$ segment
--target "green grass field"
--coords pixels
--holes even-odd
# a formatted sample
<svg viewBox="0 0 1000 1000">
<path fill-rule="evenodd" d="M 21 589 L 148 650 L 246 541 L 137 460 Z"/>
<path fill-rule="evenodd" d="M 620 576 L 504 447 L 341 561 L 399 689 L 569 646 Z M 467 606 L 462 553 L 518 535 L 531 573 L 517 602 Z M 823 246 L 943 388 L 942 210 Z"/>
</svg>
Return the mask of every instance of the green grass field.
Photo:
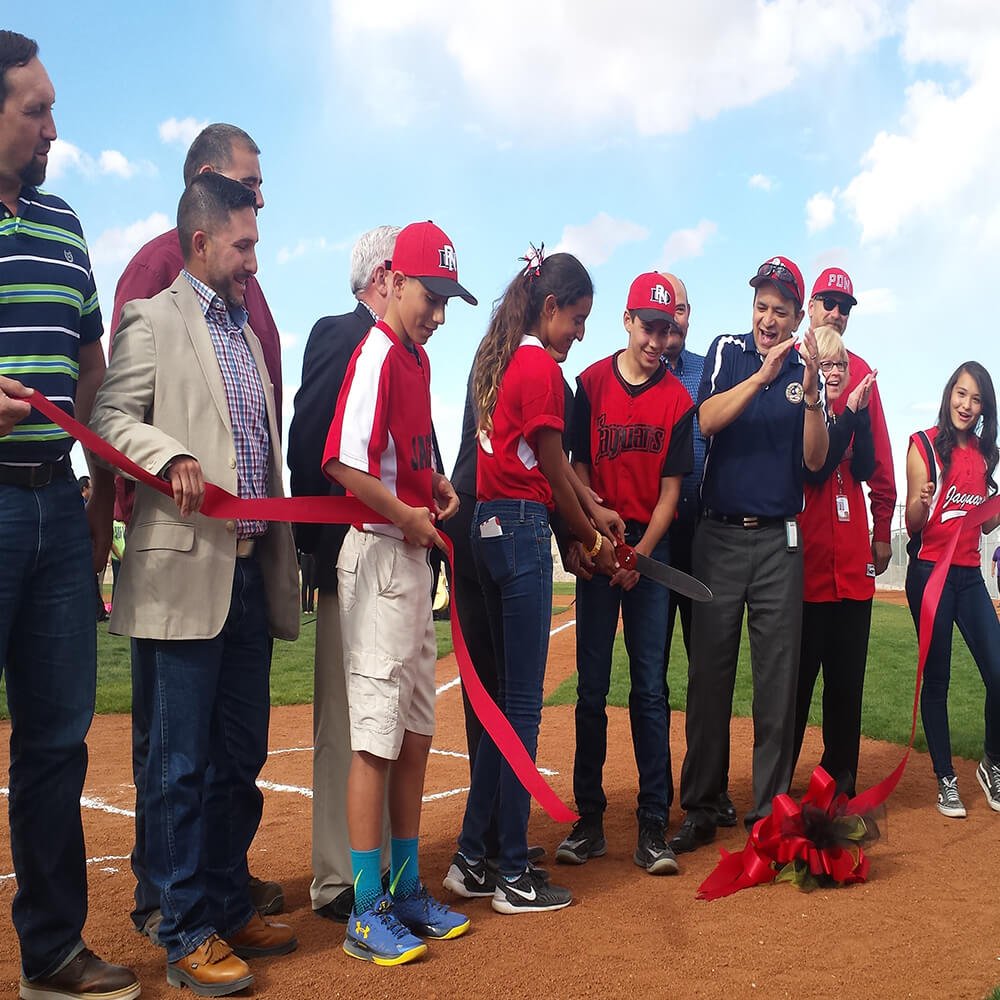
<svg viewBox="0 0 1000 1000">
<path fill-rule="evenodd" d="M 903 744 L 908 740 L 916 657 L 916 639 L 908 612 L 903 608 L 875 602 L 863 714 L 863 732 L 870 737 Z M 953 753 L 973 760 L 981 755 L 983 732 L 983 685 L 976 667 L 956 630 L 950 698 L 950 716 Z M 271 679 L 273 705 L 309 703 L 312 699 L 315 616 L 303 616 L 300 638 L 295 643 L 275 642 Z M 129 640 L 108 634 L 106 624 L 99 624 L 97 713 L 129 713 L 131 702 Z M 669 677 L 671 707 L 682 711 L 686 702 L 686 658 L 678 629 L 674 640 Z M 623 643 L 620 635 L 615 648 L 609 705 L 627 706 L 629 680 Z M 749 716 L 751 693 L 748 647 L 744 634 L 737 675 L 733 712 Z M 546 704 L 571 704 L 575 699 L 575 673 L 559 687 Z M 573 584 L 556 583 L 553 609 L 566 610 L 572 604 Z M 449 622 L 436 622 L 439 657 L 452 652 Z M 818 725 L 821 681 L 817 685 L 810 722 Z M 4 685 L 0 682 L 0 718 L 8 718 Z M 918 724 L 916 746 L 926 749 L 923 733 Z"/>
<path fill-rule="evenodd" d="M 909 737 L 914 688 L 917 645 L 912 620 L 907 609 L 877 602 L 874 603 L 863 709 L 862 732 L 869 737 L 905 745 Z M 954 755 L 976 760 L 982 755 L 984 687 L 978 670 L 956 628 L 949 699 L 950 730 Z M 686 705 L 687 661 L 678 625 L 675 631 L 668 677 L 671 707 L 682 711 Z M 744 632 L 738 665 L 734 699 L 734 715 L 749 716 L 752 694 L 748 643 Z M 609 705 L 627 706 L 629 689 L 628 669 L 623 641 L 620 634 L 615 644 Z M 551 696 L 546 704 L 571 704 L 575 701 L 576 675 L 566 680 Z M 821 723 L 821 677 L 817 682 L 809 723 Z M 915 746 L 925 751 L 926 743 L 918 720 Z"/>
</svg>

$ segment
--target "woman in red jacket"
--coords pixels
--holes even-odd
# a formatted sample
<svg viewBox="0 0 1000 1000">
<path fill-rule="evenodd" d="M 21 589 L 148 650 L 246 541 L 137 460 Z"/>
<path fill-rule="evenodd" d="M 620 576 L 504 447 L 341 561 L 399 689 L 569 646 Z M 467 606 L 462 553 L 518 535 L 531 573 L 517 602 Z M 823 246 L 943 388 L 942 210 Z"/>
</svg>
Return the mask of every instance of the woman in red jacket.
<svg viewBox="0 0 1000 1000">
<path fill-rule="evenodd" d="M 862 703 L 875 575 L 871 554 L 868 520 L 861 484 L 875 469 L 874 447 L 868 405 L 876 372 L 864 377 L 850 394 L 843 414 L 835 417 L 832 406 L 850 382 L 847 351 L 838 332 L 830 326 L 815 330 L 828 408 L 829 448 L 825 464 L 818 472 L 805 471 L 805 508 L 799 519 L 804 557 L 804 604 L 795 727 L 796 760 L 801 747 L 817 674 L 823 669 L 823 755 L 819 764 L 836 780 L 839 790 L 854 796 L 859 754 Z"/>
<path fill-rule="evenodd" d="M 991 532 L 1000 522 L 1000 515 L 977 527 L 965 527 L 964 517 L 997 493 L 998 435 L 996 394 L 989 373 L 978 362 L 968 362 L 959 367 L 946 385 L 936 426 L 911 436 L 907 460 L 906 526 L 910 536 L 906 594 L 919 636 L 921 601 L 930 575 L 956 529 L 960 534 L 939 602 L 926 661 L 921 699 L 921 715 L 931 759 L 938 782 L 937 809 L 952 819 L 966 817 L 952 763 L 947 705 L 953 630 L 956 623 L 981 673 L 986 688 L 984 752 L 976 773 L 990 808 L 1000 812 L 1000 626 L 981 572 L 980 555 L 981 534 Z"/>
</svg>

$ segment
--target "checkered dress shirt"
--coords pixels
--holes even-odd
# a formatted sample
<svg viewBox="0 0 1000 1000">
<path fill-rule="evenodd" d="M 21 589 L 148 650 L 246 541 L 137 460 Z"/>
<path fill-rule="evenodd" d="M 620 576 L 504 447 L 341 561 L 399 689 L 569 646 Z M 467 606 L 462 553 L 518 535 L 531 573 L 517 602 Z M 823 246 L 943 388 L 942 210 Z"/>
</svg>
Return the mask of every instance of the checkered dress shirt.
<svg viewBox="0 0 1000 1000">
<path fill-rule="evenodd" d="M 194 290 L 204 314 L 220 369 L 228 404 L 233 433 L 238 481 L 238 496 L 242 499 L 267 498 L 270 441 L 264 390 L 256 364 L 243 333 L 248 316 L 246 310 L 234 306 L 229 308 L 221 297 L 184 269 L 183 274 Z M 268 522 L 240 519 L 236 523 L 237 539 L 253 538 L 265 534 Z"/>
</svg>

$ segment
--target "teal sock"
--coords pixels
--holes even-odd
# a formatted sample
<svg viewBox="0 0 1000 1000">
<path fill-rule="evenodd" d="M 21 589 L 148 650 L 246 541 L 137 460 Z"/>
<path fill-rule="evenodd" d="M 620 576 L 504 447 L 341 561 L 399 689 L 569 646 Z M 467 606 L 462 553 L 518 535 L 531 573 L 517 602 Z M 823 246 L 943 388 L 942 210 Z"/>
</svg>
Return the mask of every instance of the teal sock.
<svg viewBox="0 0 1000 1000">
<path fill-rule="evenodd" d="M 392 838 L 391 843 L 391 878 L 390 885 L 393 896 L 402 898 L 412 894 L 419 888 L 418 853 L 418 838 L 410 838 L 406 839 Z"/>
<path fill-rule="evenodd" d="M 360 914 L 373 907 L 383 891 L 381 881 L 381 850 L 357 851 L 351 849 L 351 862 L 354 879 L 355 901 L 354 909 L 356 914 Z"/>
</svg>

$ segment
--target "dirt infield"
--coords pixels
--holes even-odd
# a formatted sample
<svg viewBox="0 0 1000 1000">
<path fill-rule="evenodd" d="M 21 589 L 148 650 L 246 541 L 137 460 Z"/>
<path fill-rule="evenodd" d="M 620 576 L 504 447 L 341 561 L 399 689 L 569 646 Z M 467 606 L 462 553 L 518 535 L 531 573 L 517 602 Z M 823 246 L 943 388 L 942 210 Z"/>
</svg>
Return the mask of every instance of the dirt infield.
<svg viewBox="0 0 1000 1000">
<path fill-rule="evenodd" d="M 933 808 L 934 782 L 927 755 L 916 754 L 889 805 L 886 837 L 872 849 L 872 876 L 866 885 L 805 895 L 786 885 L 752 889 L 713 903 L 696 902 L 694 891 L 718 859 L 713 847 L 682 857 L 679 877 L 651 878 L 633 864 L 635 771 L 625 709 L 610 710 L 609 745 L 614 749 L 606 770 L 608 855 L 581 868 L 553 868 L 558 880 L 574 889 L 575 903 L 559 913 L 507 917 L 494 914 L 486 899 L 470 902 L 473 930 L 460 940 L 432 944 L 426 958 L 410 966 L 382 970 L 350 959 L 341 952 L 342 928 L 312 915 L 309 902 L 311 706 L 274 709 L 270 737 L 271 755 L 264 770 L 265 814 L 251 857 L 252 871 L 285 884 L 288 920 L 298 932 L 299 950 L 289 957 L 254 962 L 256 994 L 282 1000 L 316 997 L 436 999 L 521 997 L 820 998 L 846 996 L 980 999 L 1000 981 L 1000 940 L 996 874 L 1000 867 L 1000 816 L 989 809 L 974 778 L 975 762 L 956 762 L 970 817 L 963 822 L 944 818 Z M 100 955 L 137 968 L 146 998 L 177 996 L 165 983 L 163 953 L 131 931 L 130 812 L 133 805 L 127 717 L 96 717 L 89 739 L 91 758 L 84 813 L 91 876 L 87 941 Z M 460 823 L 468 777 L 456 663 L 451 656 L 438 663 L 438 731 L 428 772 L 422 834 L 422 872 L 433 889 L 439 889 Z M 544 709 L 538 763 L 558 773 L 550 779 L 563 798 L 570 798 L 573 745 L 572 708 Z M 739 809 L 749 806 L 751 726 L 747 719 L 733 721 L 732 795 Z M 573 670 L 572 609 L 555 619 L 547 682 L 551 690 Z M 864 740 L 860 788 L 886 775 L 900 758 L 901 748 Z M 0 996 L 17 995 L 17 941 L 6 913 L 0 923 Z M 5 823 L 0 831 L 0 904 L 8 913 L 15 886 Z M 565 831 L 535 809 L 530 838 L 552 852 Z M 820 751 L 818 732 L 809 730 L 793 793 L 799 794 Z M 675 713 L 671 732 L 676 774 L 684 752 L 683 715 Z M 736 851 L 746 840 L 741 830 L 720 831 L 719 844 Z M 9 724 L 3 723 L 2 764 L 6 767 Z"/>
</svg>

